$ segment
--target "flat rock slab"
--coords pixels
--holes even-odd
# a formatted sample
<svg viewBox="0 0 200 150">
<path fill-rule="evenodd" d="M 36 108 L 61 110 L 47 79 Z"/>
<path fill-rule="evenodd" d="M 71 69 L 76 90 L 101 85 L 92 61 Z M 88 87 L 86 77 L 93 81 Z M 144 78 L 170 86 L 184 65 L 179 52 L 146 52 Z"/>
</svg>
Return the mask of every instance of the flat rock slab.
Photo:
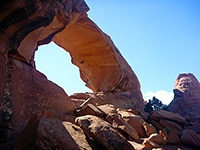
<svg viewBox="0 0 200 150">
<path fill-rule="evenodd" d="M 92 149 L 88 143 L 86 137 L 84 133 L 79 126 L 76 125 L 69 122 L 63 122 L 59 120 L 51 119 L 40 119 L 37 130 L 37 135 L 36 139 L 37 148 L 41 150 L 60 149 L 66 149 L 81 150 L 85 149 L 89 150 L 93 150 Z"/>
</svg>

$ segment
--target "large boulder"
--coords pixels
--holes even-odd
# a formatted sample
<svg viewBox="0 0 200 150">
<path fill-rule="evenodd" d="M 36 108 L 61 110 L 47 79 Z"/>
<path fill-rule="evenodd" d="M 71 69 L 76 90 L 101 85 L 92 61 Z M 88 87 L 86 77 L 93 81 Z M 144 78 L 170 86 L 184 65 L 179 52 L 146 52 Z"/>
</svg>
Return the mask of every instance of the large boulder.
<svg viewBox="0 0 200 150">
<path fill-rule="evenodd" d="M 159 122 L 160 120 L 168 120 L 174 123 L 176 123 L 181 126 L 182 126 L 189 124 L 187 122 L 183 117 L 176 113 L 168 112 L 170 111 L 160 110 L 156 110 L 158 111 L 154 111 L 152 115 L 150 116 L 150 120 L 153 121 Z M 160 121 L 162 122 L 164 122 L 164 121 Z"/>
<path fill-rule="evenodd" d="M 36 141 L 37 149 L 43 150 L 56 149 L 72 149 L 83 150 L 85 149 L 92 150 L 91 146 L 88 143 L 86 137 L 84 133 L 79 126 L 73 124 L 69 122 L 63 122 L 58 120 L 50 119 L 40 119 L 39 122 L 37 129 L 37 134 Z"/>
<path fill-rule="evenodd" d="M 124 121 L 120 114 L 114 113 L 110 114 L 108 114 L 106 118 L 107 123 L 108 122 L 114 127 L 119 130 L 121 130 L 127 134 L 134 139 L 138 140 L 139 138 L 138 134 L 135 129 Z"/>
<path fill-rule="evenodd" d="M 139 135 L 139 136 L 144 137 L 146 136 L 145 131 L 143 127 L 143 123 L 145 122 L 143 118 L 138 115 L 134 115 L 133 113 L 128 112 L 124 110 L 118 110 L 118 113 L 122 116 L 123 120 L 124 120 L 131 126 L 136 130 Z"/>
<path fill-rule="evenodd" d="M 163 145 L 167 143 L 167 141 L 164 137 L 157 133 L 154 133 L 150 135 L 148 139 L 149 140 L 160 145 Z"/>
<path fill-rule="evenodd" d="M 143 125 L 143 127 L 147 136 L 149 136 L 154 133 L 157 133 L 156 129 L 153 125 L 149 124 L 146 122 L 144 122 Z"/>
<path fill-rule="evenodd" d="M 196 148 L 200 148 L 200 135 L 193 131 L 194 130 L 185 129 L 182 133 L 181 137 L 181 141 L 185 144 Z"/>
<path fill-rule="evenodd" d="M 174 98 L 168 107 L 169 111 L 176 113 L 178 113 L 184 117 L 187 118 L 188 121 L 195 121 L 200 120 L 199 112 L 200 108 L 200 84 L 199 82 L 193 74 L 189 73 L 184 73 L 186 74 L 180 74 L 177 78 L 175 82 L 174 91 Z"/>
<path fill-rule="evenodd" d="M 134 149 L 128 141 L 113 127 L 107 122 L 95 116 L 90 115 L 86 115 L 86 116 L 77 117 L 76 119 L 76 123 L 80 126 L 87 135 L 95 140 L 102 145 L 107 149 L 111 150 L 116 149 L 127 149 L 131 150 Z"/>
</svg>

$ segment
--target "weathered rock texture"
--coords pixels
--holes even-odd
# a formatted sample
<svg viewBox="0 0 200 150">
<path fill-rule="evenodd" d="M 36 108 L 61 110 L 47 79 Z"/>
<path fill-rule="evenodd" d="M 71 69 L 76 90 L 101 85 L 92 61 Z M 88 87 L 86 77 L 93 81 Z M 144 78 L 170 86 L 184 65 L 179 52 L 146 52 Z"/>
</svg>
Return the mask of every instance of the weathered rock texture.
<svg viewBox="0 0 200 150">
<path fill-rule="evenodd" d="M 200 84 L 198 80 L 196 79 L 194 75 L 190 73 L 185 73 L 187 74 L 180 74 L 176 80 L 175 82 L 174 91 L 174 98 L 172 102 L 170 103 L 168 107 L 171 112 L 179 113 L 181 115 L 190 122 L 194 122 L 199 124 L 199 128 L 200 126 Z"/>
<path fill-rule="evenodd" d="M 118 107 L 130 108 L 143 110 L 143 99 L 140 90 L 140 86 L 136 76 L 113 43 L 109 36 L 102 32 L 95 23 L 88 18 L 86 13 L 89 9 L 83 0 L 61 0 L 57 1 L 53 0 L 44 1 L 40 0 L 1 0 L 0 3 L 0 80 L 0 131 L 1 135 L 0 139 L 0 143 L 8 142 L 15 140 L 18 135 L 23 129 L 30 118 L 39 111 L 45 110 L 53 114 L 53 116 L 61 116 L 65 119 L 64 115 L 69 114 L 74 111 L 77 105 L 74 101 L 70 99 L 64 91 L 58 86 L 50 81 L 42 74 L 35 69 L 34 55 L 39 45 L 46 44 L 53 41 L 70 53 L 73 63 L 79 67 L 81 76 L 86 85 L 95 92 L 90 98 L 92 104 L 113 104 Z"/>
</svg>

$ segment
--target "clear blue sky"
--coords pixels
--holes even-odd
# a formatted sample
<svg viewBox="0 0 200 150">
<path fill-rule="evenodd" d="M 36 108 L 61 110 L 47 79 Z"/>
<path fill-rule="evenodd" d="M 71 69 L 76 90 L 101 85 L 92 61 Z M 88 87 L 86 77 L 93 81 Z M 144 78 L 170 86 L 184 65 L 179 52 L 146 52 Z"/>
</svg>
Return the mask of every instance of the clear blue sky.
<svg viewBox="0 0 200 150">
<path fill-rule="evenodd" d="M 110 35 L 115 44 L 128 62 L 138 77 L 141 85 L 142 94 L 146 94 L 150 91 L 154 92 L 162 90 L 168 92 L 172 92 L 175 80 L 178 74 L 188 72 L 193 73 L 199 81 L 200 77 L 200 8 L 200 0 L 126 0 L 122 1 L 118 0 L 86 0 L 86 3 L 90 6 L 89 16 L 104 32 Z M 66 52 L 52 43 L 46 46 L 41 46 L 36 53 L 36 65 L 37 69 L 46 74 L 48 78 L 64 88 L 69 95 L 75 92 L 80 92 L 89 91 L 84 87 L 84 83 L 79 78 L 78 68 L 70 64 L 70 56 Z"/>
</svg>

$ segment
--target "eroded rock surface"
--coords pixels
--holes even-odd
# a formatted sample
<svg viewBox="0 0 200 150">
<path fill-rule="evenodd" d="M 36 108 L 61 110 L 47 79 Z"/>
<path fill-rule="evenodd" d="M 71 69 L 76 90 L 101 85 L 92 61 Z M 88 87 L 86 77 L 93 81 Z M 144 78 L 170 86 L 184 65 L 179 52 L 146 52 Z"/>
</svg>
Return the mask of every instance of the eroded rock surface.
<svg viewBox="0 0 200 150">
<path fill-rule="evenodd" d="M 196 77 L 192 74 L 191 73 L 187 73 L 185 74 L 180 74 L 177 78 L 175 82 L 174 91 L 174 98 L 168 107 L 169 109 L 169 111 L 173 112 L 178 113 L 190 122 L 191 126 L 196 125 L 194 126 L 198 126 L 199 129 L 200 127 L 200 104 L 200 84 Z"/>
<path fill-rule="evenodd" d="M 87 116 L 83 116 L 76 118 L 76 122 L 83 130 L 88 136 L 93 138 L 97 141 L 107 149 L 110 150 L 119 149 L 128 149 L 132 150 L 134 149 L 128 141 L 116 130 L 107 122 L 95 116 L 89 115 L 85 115 Z"/>
</svg>

